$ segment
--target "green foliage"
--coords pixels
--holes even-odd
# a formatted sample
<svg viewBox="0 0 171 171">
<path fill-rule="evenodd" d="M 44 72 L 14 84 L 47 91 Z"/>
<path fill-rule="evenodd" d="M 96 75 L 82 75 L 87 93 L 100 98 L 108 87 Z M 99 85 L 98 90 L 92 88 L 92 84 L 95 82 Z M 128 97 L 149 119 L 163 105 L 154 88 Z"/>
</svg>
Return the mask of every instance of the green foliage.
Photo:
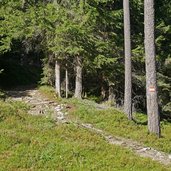
<svg viewBox="0 0 171 171">
<path fill-rule="evenodd" d="M 17 2 L 17 4 L 13 2 L 14 3 L 10 2 L 9 3 L 2 5 L 1 4 L 0 11 L 0 47 L 0 53 L 3 53 L 9 50 L 10 50 L 12 40 L 15 39 L 21 38 L 23 35 L 24 20 L 23 19 L 24 16 L 21 10 L 18 9 L 19 5 Z"/>
<path fill-rule="evenodd" d="M 167 103 L 163 108 L 163 111 L 166 113 L 170 114 L 171 110 L 171 102 Z"/>
</svg>

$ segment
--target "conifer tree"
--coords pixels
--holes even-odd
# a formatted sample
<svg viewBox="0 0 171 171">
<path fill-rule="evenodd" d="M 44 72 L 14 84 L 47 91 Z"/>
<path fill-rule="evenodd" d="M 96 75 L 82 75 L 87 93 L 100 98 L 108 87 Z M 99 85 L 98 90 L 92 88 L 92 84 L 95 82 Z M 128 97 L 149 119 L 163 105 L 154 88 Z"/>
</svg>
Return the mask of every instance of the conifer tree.
<svg viewBox="0 0 171 171">
<path fill-rule="evenodd" d="M 157 87 L 156 70 L 156 62 L 155 45 L 154 26 L 154 18 L 155 14 L 154 9 L 154 0 L 146 0 L 144 1 L 145 5 L 144 3 L 145 27 L 145 48 L 146 68 L 146 85 L 147 105 L 148 125 L 148 129 L 150 133 L 154 133 L 159 136 L 160 136 L 160 121 L 158 105 Z"/>
<path fill-rule="evenodd" d="M 131 62 L 131 39 L 130 34 L 131 36 L 130 21 L 130 15 L 129 0 L 123 0 L 124 16 L 124 37 L 125 47 L 124 45 L 125 51 L 125 84 L 124 101 L 124 110 L 127 115 L 128 119 L 131 120 L 132 118 L 132 79 Z"/>
</svg>

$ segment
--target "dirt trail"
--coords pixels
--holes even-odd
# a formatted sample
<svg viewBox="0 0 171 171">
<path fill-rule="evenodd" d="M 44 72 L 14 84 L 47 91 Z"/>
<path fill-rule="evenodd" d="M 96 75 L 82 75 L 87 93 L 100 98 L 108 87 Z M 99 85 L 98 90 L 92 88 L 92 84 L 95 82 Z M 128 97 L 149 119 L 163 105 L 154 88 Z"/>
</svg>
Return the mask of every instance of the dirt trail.
<svg viewBox="0 0 171 171">
<path fill-rule="evenodd" d="M 138 155 L 142 157 L 145 157 L 150 158 L 155 161 L 157 161 L 165 165 L 171 165 L 171 153 L 170 155 L 163 152 L 158 151 L 152 148 L 143 146 L 137 142 L 132 140 L 110 135 L 104 131 L 100 129 L 95 128 L 93 125 L 89 124 L 82 123 L 78 123 L 72 120 L 67 119 L 67 112 L 63 112 L 66 111 L 67 106 L 63 104 L 58 104 L 57 102 L 51 101 L 43 96 L 39 91 L 35 89 L 30 89 L 32 90 L 24 90 L 8 91 L 7 93 L 13 101 L 14 100 L 23 101 L 27 103 L 31 106 L 29 113 L 33 115 L 48 115 L 50 114 L 53 118 L 55 120 L 58 122 L 67 123 L 73 123 L 79 126 L 94 132 L 98 134 L 104 138 L 110 144 L 119 145 L 125 148 L 131 149 L 133 151 Z"/>
<path fill-rule="evenodd" d="M 67 114 L 66 112 L 62 112 L 62 111 L 66 106 L 62 104 L 58 104 L 57 102 L 49 100 L 49 99 L 42 95 L 39 91 L 35 89 L 30 89 L 32 90 L 21 90 L 7 91 L 7 95 L 9 96 L 9 99 L 20 101 L 22 101 L 26 103 L 30 106 L 29 114 L 36 115 L 48 115 L 52 116 L 54 120 L 62 122 L 66 122 L 66 116 L 63 116 Z"/>
</svg>

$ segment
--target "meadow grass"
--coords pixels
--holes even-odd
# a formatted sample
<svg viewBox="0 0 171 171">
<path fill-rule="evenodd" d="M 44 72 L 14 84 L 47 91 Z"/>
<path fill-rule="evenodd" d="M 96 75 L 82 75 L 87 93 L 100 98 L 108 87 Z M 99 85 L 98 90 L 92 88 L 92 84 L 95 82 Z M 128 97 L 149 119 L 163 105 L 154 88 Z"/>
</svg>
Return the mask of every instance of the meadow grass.
<svg viewBox="0 0 171 171">
<path fill-rule="evenodd" d="M 164 152 L 171 153 L 171 123 L 166 120 L 161 121 L 161 130 L 162 134 L 161 138 L 158 138 L 154 135 L 152 135 L 148 133 L 147 124 L 147 117 L 145 114 L 137 113 L 134 114 L 134 121 L 129 121 L 124 113 L 116 109 L 112 108 L 111 108 L 104 110 L 99 110 L 95 108 L 92 106 L 84 104 L 84 102 L 80 103 L 80 102 L 77 103 L 75 99 L 70 99 L 68 103 L 76 105 L 74 106 L 75 110 L 70 111 L 70 114 L 78 120 L 80 120 L 84 122 L 90 123 L 114 136 L 119 136 L 135 140 L 143 144 L 154 148 L 160 150 Z"/>
<path fill-rule="evenodd" d="M 171 153 L 171 124 L 170 122 L 166 120 L 162 120 L 161 123 L 161 131 L 162 135 L 161 138 L 158 138 L 154 135 L 152 135 L 148 133 L 147 124 L 147 117 L 145 114 L 139 113 L 134 113 L 134 121 L 129 121 L 124 113 L 114 108 L 110 108 L 105 110 L 100 110 L 95 107 L 95 102 L 91 101 L 83 100 L 79 100 L 72 98 L 68 99 L 64 99 L 59 101 L 68 104 L 74 108 L 69 112 L 71 118 L 76 118 L 74 119 L 79 120 L 82 122 L 90 123 L 97 127 L 98 128 L 102 129 L 110 134 L 114 136 L 119 136 L 135 140 L 143 144 L 154 148 L 160 150 L 164 152 Z M 48 92 L 50 98 L 50 93 L 52 97 L 52 92 L 50 88 L 46 87 L 46 92 Z M 43 90 L 42 93 L 44 92 Z"/>
<path fill-rule="evenodd" d="M 51 118 L 43 116 L 32 116 L 27 114 L 28 107 L 24 103 L 18 102 L 4 102 L 0 101 L 0 114 L 1 118 L 0 123 L 0 170 L 3 171 L 27 170 L 40 171 L 85 171 L 94 170 L 105 171 L 109 170 L 114 171 L 147 171 L 151 170 L 158 171 L 167 171 L 171 170 L 171 167 L 166 167 L 149 159 L 142 158 L 134 154 L 130 150 L 121 148 L 120 146 L 110 145 L 101 137 L 89 131 L 72 124 L 56 124 Z"/>
</svg>

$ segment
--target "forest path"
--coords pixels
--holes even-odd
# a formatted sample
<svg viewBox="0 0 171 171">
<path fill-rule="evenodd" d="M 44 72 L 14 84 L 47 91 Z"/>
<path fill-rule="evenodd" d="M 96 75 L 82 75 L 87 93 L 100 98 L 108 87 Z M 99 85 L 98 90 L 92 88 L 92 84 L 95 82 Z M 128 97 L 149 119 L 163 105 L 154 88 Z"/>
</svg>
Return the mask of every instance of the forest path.
<svg viewBox="0 0 171 171">
<path fill-rule="evenodd" d="M 149 147 L 146 147 L 135 141 L 128 139 L 111 135 L 104 131 L 100 129 L 95 128 L 92 124 L 82 123 L 69 119 L 67 111 L 69 107 L 67 105 L 61 104 L 56 103 L 58 102 L 52 101 L 50 100 L 41 94 L 38 90 L 34 89 L 29 89 L 31 90 L 19 90 L 7 91 L 7 95 L 8 94 L 10 99 L 25 102 L 30 105 L 30 109 L 29 113 L 33 115 L 43 115 L 47 116 L 48 115 L 52 116 L 55 121 L 65 123 L 71 123 L 100 135 L 102 137 L 110 144 L 118 145 L 131 150 L 138 155 L 142 157 L 150 158 L 155 161 L 157 161 L 165 165 L 171 165 L 171 155 L 161 152 Z M 103 105 L 101 109 L 105 108 L 103 107 Z"/>
</svg>

